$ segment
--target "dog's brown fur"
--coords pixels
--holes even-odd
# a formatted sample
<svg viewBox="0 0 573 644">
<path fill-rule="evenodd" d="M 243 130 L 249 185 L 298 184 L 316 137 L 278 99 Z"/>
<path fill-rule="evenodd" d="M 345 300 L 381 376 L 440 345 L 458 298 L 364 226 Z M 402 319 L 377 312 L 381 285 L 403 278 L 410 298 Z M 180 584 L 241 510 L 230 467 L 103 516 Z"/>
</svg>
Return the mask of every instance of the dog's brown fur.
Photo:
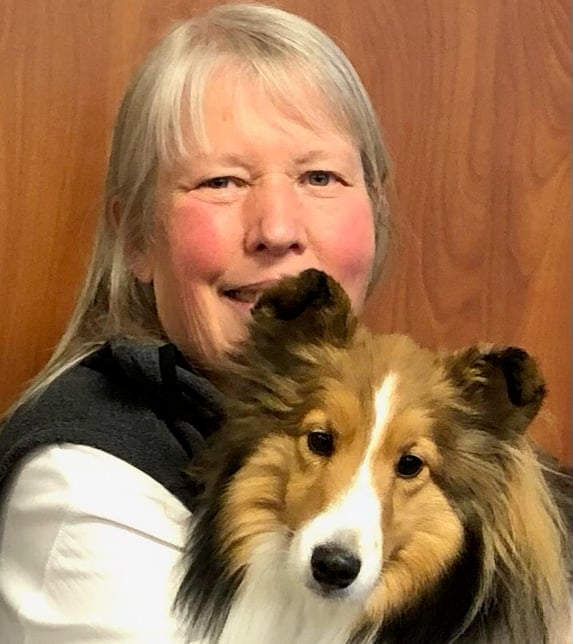
<svg viewBox="0 0 573 644">
<path fill-rule="evenodd" d="M 237 351 L 220 383 L 228 398 L 227 421 L 202 472 L 207 502 L 197 530 L 212 531 L 213 543 L 205 547 L 205 536 L 193 540 L 191 569 L 182 588 L 183 600 L 224 614 L 242 580 L 256 548 L 270 533 L 285 535 L 285 544 L 302 525 L 328 507 L 349 485 L 364 455 L 374 418 L 373 394 L 390 373 L 397 376 L 396 394 L 388 425 L 375 452 L 376 487 L 383 506 L 384 562 L 379 582 L 364 606 L 362 618 L 354 625 L 355 641 L 407 642 L 513 642 L 523 644 L 556 644 L 568 630 L 570 550 L 568 515 L 564 514 L 553 481 L 570 481 L 565 475 L 546 473 L 524 432 L 538 412 L 545 395 L 545 384 L 534 360 L 520 349 L 479 346 L 452 353 L 435 353 L 421 348 L 405 336 L 375 336 L 358 324 L 345 294 L 334 281 L 317 271 L 306 271 L 297 278 L 287 278 L 264 295 L 255 310 L 249 340 Z M 324 427 L 334 434 L 336 449 L 328 458 L 311 453 L 307 444 L 308 433 Z M 221 578 L 207 591 L 196 590 L 202 567 L 192 563 L 200 558 L 220 566 Z M 424 461 L 424 469 L 412 479 L 396 475 L 396 462 L 404 453 L 413 453 Z M 458 593 L 460 606 L 437 616 Z"/>
</svg>

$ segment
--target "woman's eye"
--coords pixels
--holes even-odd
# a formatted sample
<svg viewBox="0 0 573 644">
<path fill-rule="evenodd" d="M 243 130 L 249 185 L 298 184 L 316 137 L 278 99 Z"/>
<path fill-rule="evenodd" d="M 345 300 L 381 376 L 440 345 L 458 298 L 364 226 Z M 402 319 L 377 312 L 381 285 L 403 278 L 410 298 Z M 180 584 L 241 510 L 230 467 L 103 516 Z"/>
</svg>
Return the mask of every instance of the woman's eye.
<svg viewBox="0 0 573 644">
<path fill-rule="evenodd" d="M 413 454 L 404 454 L 399 460 L 396 466 L 396 471 L 398 475 L 404 478 L 412 478 L 418 475 L 421 471 L 424 465 L 423 460 Z"/>
<path fill-rule="evenodd" d="M 307 440 L 308 448 L 314 453 L 321 456 L 330 456 L 334 451 L 334 438 L 332 432 L 323 430 L 316 430 L 308 433 Z"/>
<path fill-rule="evenodd" d="M 328 186 L 338 178 L 330 171 L 311 171 L 306 174 L 306 178 L 309 184 L 315 186 Z"/>
<path fill-rule="evenodd" d="M 225 189 L 232 185 L 236 186 L 240 185 L 239 180 L 233 177 L 227 176 L 223 176 L 219 177 L 214 177 L 200 183 L 198 187 L 203 187 L 217 190 L 220 189 Z"/>
</svg>

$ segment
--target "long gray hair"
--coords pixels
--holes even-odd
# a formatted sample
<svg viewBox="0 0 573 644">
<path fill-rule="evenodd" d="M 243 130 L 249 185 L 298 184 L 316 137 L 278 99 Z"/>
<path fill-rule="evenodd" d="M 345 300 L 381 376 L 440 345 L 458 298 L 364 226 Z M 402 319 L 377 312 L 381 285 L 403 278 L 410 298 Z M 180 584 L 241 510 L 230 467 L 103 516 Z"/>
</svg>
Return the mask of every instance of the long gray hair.
<svg viewBox="0 0 573 644">
<path fill-rule="evenodd" d="M 368 96 L 356 72 L 344 54 L 326 34 L 305 19 L 279 9 L 257 4 L 226 4 L 212 9 L 202 16 L 185 21 L 170 32 L 147 57 L 133 78 L 121 105 L 114 130 L 105 191 L 105 200 L 90 266 L 70 323 L 49 362 L 9 413 L 22 403 L 42 390 L 57 376 L 78 362 L 115 333 L 160 343 L 166 339 L 158 318 L 152 286 L 137 281 L 129 267 L 128 250 L 142 250 L 149 246 L 154 225 L 156 180 L 159 168 L 185 155 L 193 157 L 182 131 L 182 123 L 191 124 L 193 139 L 198 142 L 205 137 L 202 108 L 206 84 L 215 69 L 227 62 L 256 78 L 271 95 L 293 110 L 293 83 L 306 83 L 317 91 L 335 125 L 351 138 L 361 153 L 364 175 L 373 210 L 376 235 L 376 254 L 370 284 L 376 281 L 385 254 L 387 237 L 387 217 L 384 187 L 388 172 L 388 161 L 377 121 Z M 115 207 L 122 213 L 118 218 L 111 215 Z"/>
</svg>

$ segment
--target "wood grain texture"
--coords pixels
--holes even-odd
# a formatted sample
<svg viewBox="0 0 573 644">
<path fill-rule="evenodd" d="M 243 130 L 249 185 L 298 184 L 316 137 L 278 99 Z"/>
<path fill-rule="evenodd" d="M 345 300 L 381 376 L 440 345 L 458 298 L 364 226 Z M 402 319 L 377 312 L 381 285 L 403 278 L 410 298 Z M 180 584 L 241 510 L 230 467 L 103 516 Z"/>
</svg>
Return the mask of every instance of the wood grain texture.
<svg viewBox="0 0 573 644">
<path fill-rule="evenodd" d="M 569 6 L 563 2 L 437 2 L 415 3 L 426 10 L 412 13 L 410 3 L 391 3 L 396 12 L 388 13 L 386 50 L 392 51 L 401 62 L 390 64 L 392 81 L 379 91 L 373 91 L 387 130 L 395 162 L 396 196 L 394 203 L 395 257 L 389 280 L 377 291 L 366 317 L 375 328 L 406 331 L 425 344 L 452 347 L 484 340 L 523 346 L 539 358 L 551 391 L 543 414 L 533 431 L 544 446 L 566 460 L 571 460 L 570 423 L 570 387 L 571 383 L 570 308 L 570 69 Z M 366 67 L 366 78 L 374 78 L 374 69 Z M 408 83 L 400 74 L 408 69 Z"/>
<path fill-rule="evenodd" d="M 570 5 L 564 0 L 419 0 L 410 3 L 393 0 L 315 0 L 286 0 L 274 3 L 312 19 L 337 39 L 362 75 L 381 120 L 393 159 L 394 179 L 392 203 L 393 249 L 386 276 L 366 308 L 365 319 L 375 330 L 407 332 L 429 346 L 456 347 L 481 340 L 524 346 L 539 358 L 550 388 L 546 412 L 534 430 L 542 445 L 565 460 L 571 460 L 570 229 Z M 4 292 L 0 326 L 0 410 L 6 407 L 30 376 L 40 368 L 66 324 L 86 264 L 100 202 L 108 143 L 114 116 L 128 77 L 147 50 L 173 22 L 217 2 L 180 0 L 3 0 L 0 7 L 0 280 Z"/>
</svg>

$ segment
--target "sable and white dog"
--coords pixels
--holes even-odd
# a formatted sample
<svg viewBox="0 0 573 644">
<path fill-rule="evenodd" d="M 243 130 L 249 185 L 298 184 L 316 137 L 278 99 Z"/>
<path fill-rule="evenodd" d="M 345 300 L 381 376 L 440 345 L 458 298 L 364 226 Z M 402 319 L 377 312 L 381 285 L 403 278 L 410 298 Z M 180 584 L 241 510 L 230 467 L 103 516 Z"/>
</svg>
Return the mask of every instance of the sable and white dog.
<svg viewBox="0 0 573 644">
<path fill-rule="evenodd" d="M 220 644 L 446 644 L 451 642 L 510 644 L 552 644 L 568 641 L 570 598 L 570 519 L 567 493 L 570 477 L 542 465 L 524 432 L 538 412 L 545 396 L 545 385 L 534 360 L 522 349 L 476 346 L 453 353 L 434 353 L 399 335 L 374 335 L 359 324 L 341 287 L 323 273 L 311 269 L 294 278 L 286 278 L 264 294 L 254 309 L 250 334 L 220 379 L 228 400 L 226 424 L 215 436 L 205 459 L 192 473 L 206 490 L 196 514 L 189 546 L 189 567 L 179 595 L 179 604 L 189 615 L 192 632 Z"/>
</svg>

